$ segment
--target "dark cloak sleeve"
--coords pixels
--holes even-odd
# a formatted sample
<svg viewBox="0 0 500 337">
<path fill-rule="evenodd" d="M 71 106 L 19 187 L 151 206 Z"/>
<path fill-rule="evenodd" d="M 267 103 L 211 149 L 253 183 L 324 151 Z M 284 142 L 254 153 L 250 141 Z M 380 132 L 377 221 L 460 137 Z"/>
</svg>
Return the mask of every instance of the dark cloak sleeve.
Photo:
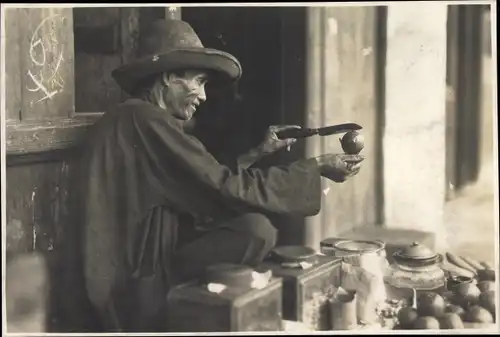
<svg viewBox="0 0 500 337">
<path fill-rule="evenodd" d="M 193 209 L 186 210 L 204 216 L 210 216 L 214 209 L 206 209 L 202 204 L 222 204 L 231 205 L 235 208 L 291 215 L 311 216 L 319 213 L 321 202 L 321 187 L 319 170 L 315 159 L 301 160 L 286 166 L 263 169 L 245 169 L 240 167 L 235 172 L 218 162 L 196 138 L 184 132 L 181 123 L 153 106 L 132 113 L 136 134 L 136 145 L 141 148 L 149 163 L 167 199 L 185 202 L 184 207 Z M 178 177 L 185 185 L 182 189 L 186 192 L 192 191 L 185 199 L 178 193 L 171 195 L 172 185 L 167 176 L 174 172 L 178 173 Z"/>
</svg>

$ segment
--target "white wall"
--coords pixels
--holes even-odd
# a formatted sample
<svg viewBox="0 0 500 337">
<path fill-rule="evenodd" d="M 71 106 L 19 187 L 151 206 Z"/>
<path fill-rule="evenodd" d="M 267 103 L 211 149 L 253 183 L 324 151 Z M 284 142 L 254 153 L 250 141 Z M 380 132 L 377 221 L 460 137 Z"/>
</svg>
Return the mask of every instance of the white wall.
<svg viewBox="0 0 500 337">
<path fill-rule="evenodd" d="M 424 230 L 436 233 L 438 246 L 442 244 L 443 210 L 445 199 L 445 118 L 446 39 L 447 5 L 439 2 L 427 3 L 416 3 L 393 4 L 388 7 L 387 38 L 386 91 L 385 129 L 383 139 L 384 212 L 385 224 L 388 228 L 404 228 Z"/>
</svg>

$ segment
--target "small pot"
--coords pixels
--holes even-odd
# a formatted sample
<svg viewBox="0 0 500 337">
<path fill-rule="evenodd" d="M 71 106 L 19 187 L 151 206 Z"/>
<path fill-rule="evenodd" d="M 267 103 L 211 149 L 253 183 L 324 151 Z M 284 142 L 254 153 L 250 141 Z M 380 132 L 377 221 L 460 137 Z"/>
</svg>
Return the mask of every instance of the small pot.
<svg viewBox="0 0 500 337">
<path fill-rule="evenodd" d="M 464 276 L 452 276 L 447 279 L 447 281 L 446 288 L 451 291 L 457 286 L 461 284 L 467 283 L 471 283 L 475 280 L 473 278 Z"/>
</svg>

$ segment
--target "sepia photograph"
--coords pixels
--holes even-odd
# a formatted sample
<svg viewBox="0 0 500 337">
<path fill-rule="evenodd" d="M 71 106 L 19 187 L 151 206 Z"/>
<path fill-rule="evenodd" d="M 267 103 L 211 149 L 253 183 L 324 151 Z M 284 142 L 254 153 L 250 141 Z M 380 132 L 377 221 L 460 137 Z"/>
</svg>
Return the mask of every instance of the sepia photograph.
<svg viewBox="0 0 500 337">
<path fill-rule="evenodd" d="M 1 4 L 1 92 L 2 336 L 80 335 L 273 334 L 453 333 L 460 334 L 498 334 L 499 266 L 498 131 L 496 1 L 424 1 L 271 3 Z"/>
</svg>

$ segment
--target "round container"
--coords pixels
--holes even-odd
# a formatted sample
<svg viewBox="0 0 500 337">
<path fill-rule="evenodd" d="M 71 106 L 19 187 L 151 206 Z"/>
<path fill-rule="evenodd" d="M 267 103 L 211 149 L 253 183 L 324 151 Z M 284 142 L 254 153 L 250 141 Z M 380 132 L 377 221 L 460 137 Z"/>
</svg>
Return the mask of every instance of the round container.
<svg viewBox="0 0 500 337">
<path fill-rule="evenodd" d="M 358 240 L 336 239 L 326 239 L 321 242 L 321 250 L 323 254 L 341 258 L 346 263 L 371 271 L 376 274 L 384 273 L 387 266 L 385 243 L 378 240 Z"/>
<path fill-rule="evenodd" d="M 442 256 L 433 252 L 428 248 L 416 242 L 410 245 L 393 254 L 394 262 L 392 266 L 390 275 L 388 275 L 387 280 L 391 285 L 401 288 L 411 288 L 417 290 L 431 290 L 438 289 L 444 286 L 446 282 L 444 271 L 440 268 L 439 264 L 442 260 Z"/>
<path fill-rule="evenodd" d="M 208 266 L 205 271 L 205 284 L 213 283 L 222 284 L 232 288 L 250 288 L 253 280 L 253 270 L 249 267 L 234 264 L 224 263 L 220 263 Z"/>
<path fill-rule="evenodd" d="M 297 268 L 301 266 L 301 263 L 309 263 L 313 265 L 317 263 L 317 255 L 315 250 L 309 247 L 304 246 L 292 245 L 286 246 L 279 246 L 275 248 L 271 251 L 269 255 L 269 259 L 274 262 L 281 264 L 282 267 Z"/>
<path fill-rule="evenodd" d="M 346 294 L 341 295 L 334 299 L 329 300 L 330 310 L 330 314 L 331 326 L 332 330 L 352 330 L 356 329 L 358 325 L 357 318 L 357 300 L 355 292 L 349 292 Z"/>
<path fill-rule="evenodd" d="M 447 289 L 451 291 L 452 290 L 457 286 L 464 283 L 473 283 L 474 279 L 470 277 L 462 276 L 451 276 L 447 279 L 446 284 Z"/>
</svg>

